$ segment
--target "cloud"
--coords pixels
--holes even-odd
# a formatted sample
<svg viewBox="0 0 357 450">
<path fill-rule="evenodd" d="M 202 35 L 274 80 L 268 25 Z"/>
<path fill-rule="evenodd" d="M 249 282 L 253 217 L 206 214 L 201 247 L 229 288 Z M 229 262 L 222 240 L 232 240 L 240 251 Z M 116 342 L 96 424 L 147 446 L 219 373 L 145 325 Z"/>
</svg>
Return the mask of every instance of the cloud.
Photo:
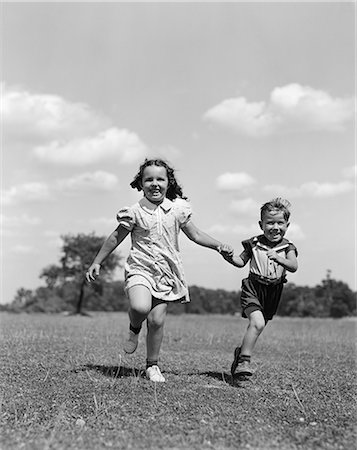
<svg viewBox="0 0 357 450">
<path fill-rule="evenodd" d="M 224 235 L 228 235 L 233 234 L 237 235 L 242 239 L 247 239 L 251 237 L 262 233 L 258 223 L 258 218 L 257 222 L 249 225 L 244 225 L 238 224 L 236 225 L 216 224 L 210 227 L 207 232 L 211 234 Z M 303 240 L 306 238 L 305 234 L 299 224 L 295 223 L 291 223 L 286 234 L 286 238 L 293 241 L 296 240 Z"/>
<path fill-rule="evenodd" d="M 23 214 L 19 216 L 10 216 L 0 215 L 0 222 L 2 226 L 7 227 L 15 227 L 32 226 L 36 226 L 41 224 L 42 223 L 42 219 L 38 217 L 33 217 L 27 215 L 27 214 Z"/>
<path fill-rule="evenodd" d="M 221 191 L 231 191 L 240 190 L 252 186 L 256 181 L 249 174 L 243 173 L 224 173 L 217 178 L 216 183 L 217 188 Z"/>
<path fill-rule="evenodd" d="M 292 197 L 308 197 L 325 198 L 347 193 L 352 191 L 354 189 L 354 185 L 352 182 L 347 180 L 348 181 L 342 181 L 335 183 L 330 183 L 309 182 L 305 183 L 298 187 L 292 188 L 287 187 L 282 185 L 267 185 L 262 189 L 267 192 L 278 193 L 283 196 Z"/>
<path fill-rule="evenodd" d="M 247 214 L 254 214 L 258 217 L 261 205 L 257 202 L 254 200 L 250 198 L 245 198 L 247 199 L 236 200 L 232 200 L 232 201 L 229 207 L 230 210 L 235 213 L 240 214 L 246 215 Z"/>
<path fill-rule="evenodd" d="M 39 146 L 34 149 L 34 154 L 41 160 L 57 164 L 79 166 L 95 164 L 101 161 L 109 160 L 116 161 L 123 164 L 128 164 L 136 162 L 144 157 L 147 153 L 147 149 L 136 134 L 124 129 L 110 128 L 93 137 L 85 137 L 80 139 L 76 139 L 65 143 L 58 141 L 53 141 L 47 145 L 43 146 Z"/>
<path fill-rule="evenodd" d="M 306 238 L 306 236 L 299 224 L 295 223 L 291 223 L 288 229 L 285 237 L 290 240 L 292 241 L 296 241 L 305 240 Z"/>
<path fill-rule="evenodd" d="M 235 234 L 240 235 L 242 239 L 246 237 L 248 238 L 261 232 L 258 223 L 258 219 L 257 222 L 249 225 L 244 225 L 238 224 L 236 225 L 216 224 L 210 227 L 207 231 L 210 234 L 227 235 L 231 234 Z"/>
<path fill-rule="evenodd" d="M 37 249 L 36 249 L 32 246 L 27 245 L 23 245 L 19 244 L 21 245 L 15 245 L 12 249 L 13 252 L 21 254 L 32 254 L 37 253 Z"/>
<path fill-rule="evenodd" d="M 41 202 L 53 199 L 55 195 L 66 193 L 78 193 L 92 191 L 97 193 L 110 191 L 118 186 L 118 178 L 113 174 L 102 171 L 97 171 L 92 173 L 83 173 L 67 179 L 55 180 L 52 184 L 48 184 L 41 182 L 37 182 L 27 183 L 11 187 L 11 188 L 2 192 L 1 200 L 3 205 L 8 205 L 31 202 Z"/>
<path fill-rule="evenodd" d="M 18 216 L 7 216 L 0 213 L 0 235 L 3 237 L 18 237 L 25 234 L 24 230 L 28 230 L 29 227 L 41 225 L 42 221 L 39 217 L 33 217 L 26 214 L 22 214 Z"/>
<path fill-rule="evenodd" d="M 138 161 L 148 154 L 148 150 L 146 146 L 135 133 L 125 129 L 120 129 L 113 125 L 111 120 L 103 115 L 98 113 L 85 103 L 72 103 L 56 95 L 36 94 L 17 88 L 9 88 L 3 82 L 2 87 L 2 119 L 4 143 L 9 150 L 13 146 L 31 147 L 36 158 L 44 162 L 73 166 L 95 164 L 101 161 L 116 161 L 123 164 L 130 164 Z"/>
<path fill-rule="evenodd" d="M 320 130 L 333 131 L 341 131 L 354 116 L 355 110 L 355 98 L 333 98 L 329 93 L 294 83 L 281 87 L 277 87 L 271 92 L 268 104 L 263 101 L 250 103 L 243 97 L 227 99 L 207 111 L 203 116 L 203 120 L 228 128 L 240 134 L 255 137 L 267 136 L 282 132 L 316 131 Z"/>
<path fill-rule="evenodd" d="M 25 183 L 21 185 L 11 187 L 11 189 L 3 190 L 1 194 L 1 202 L 5 205 L 7 205 L 19 202 L 29 202 L 46 201 L 50 199 L 51 195 L 50 190 L 47 184 L 40 182 L 32 182 L 28 183 Z"/>
<path fill-rule="evenodd" d="M 89 106 L 83 103 L 72 103 L 56 95 L 38 94 L 27 91 L 20 88 L 9 87 L 2 82 L 2 117 L 4 136 L 13 140 L 19 140 L 25 143 L 27 140 L 36 141 L 46 141 L 51 140 L 56 136 L 62 139 L 72 139 L 76 137 L 85 135 L 89 133 L 98 132 L 109 125 L 108 119 L 92 110 Z"/>
<path fill-rule="evenodd" d="M 107 172 L 101 171 L 97 171 L 93 173 L 83 173 L 69 179 L 59 180 L 56 187 L 62 191 L 72 192 L 93 191 L 109 191 L 113 189 L 117 186 L 118 182 L 118 178 L 113 174 Z"/>
</svg>

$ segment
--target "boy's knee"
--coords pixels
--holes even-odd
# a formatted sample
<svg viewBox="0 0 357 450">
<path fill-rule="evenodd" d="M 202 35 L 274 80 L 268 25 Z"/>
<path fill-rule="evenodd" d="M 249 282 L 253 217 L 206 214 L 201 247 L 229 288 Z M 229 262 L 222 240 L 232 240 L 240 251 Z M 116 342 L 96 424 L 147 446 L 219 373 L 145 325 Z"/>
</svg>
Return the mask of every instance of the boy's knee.
<svg viewBox="0 0 357 450">
<path fill-rule="evenodd" d="M 249 316 L 250 325 L 254 327 L 259 334 L 264 330 L 266 323 L 265 319 L 261 311 L 253 311 Z"/>
</svg>

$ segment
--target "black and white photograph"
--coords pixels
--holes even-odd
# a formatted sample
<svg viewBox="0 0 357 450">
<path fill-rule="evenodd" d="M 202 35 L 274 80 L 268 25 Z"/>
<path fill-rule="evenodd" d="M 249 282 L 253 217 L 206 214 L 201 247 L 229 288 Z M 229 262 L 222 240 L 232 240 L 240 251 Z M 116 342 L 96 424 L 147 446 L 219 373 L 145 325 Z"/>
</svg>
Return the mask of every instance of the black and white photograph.
<svg viewBox="0 0 357 450">
<path fill-rule="evenodd" d="M 97 1 L 11 1 L 0 2 L 1 129 L 0 414 L 0 449 L 5 450 L 236 450 L 355 450 L 357 441 L 356 302 L 357 281 L 356 210 L 356 1 L 197 1 Z"/>
</svg>

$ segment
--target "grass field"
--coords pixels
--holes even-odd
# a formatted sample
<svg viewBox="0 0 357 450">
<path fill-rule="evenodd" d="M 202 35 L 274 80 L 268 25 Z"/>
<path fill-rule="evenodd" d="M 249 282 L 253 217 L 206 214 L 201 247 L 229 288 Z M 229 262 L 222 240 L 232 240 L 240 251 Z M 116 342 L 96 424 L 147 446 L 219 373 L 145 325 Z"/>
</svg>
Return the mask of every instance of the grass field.
<svg viewBox="0 0 357 450">
<path fill-rule="evenodd" d="M 233 350 L 241 338 L 247 324 L 246 320 L 234 316 L 168 315 L 160 365 L 168 382 L 161 384 L 151 383 L 142 376 L 145 360 L 145 333 L 141 336 L 137 352 L 129 357 L 123 357 L 121 346 L 127 331 L 127 315 L 122 313 L 103 313 L 85 317 L 54 315 L 12 315 L 3 313 L 1 317 L 1 449 L 217 449 L 338 449 L 356 449 L 356 386 L 355 319 L 332 320 L 275 318 L 265 331 L 257 345 L 254 361 L 255 375 L 248 381 L 235 380 L 232 385 L 229 373 Z"/>
</svg>

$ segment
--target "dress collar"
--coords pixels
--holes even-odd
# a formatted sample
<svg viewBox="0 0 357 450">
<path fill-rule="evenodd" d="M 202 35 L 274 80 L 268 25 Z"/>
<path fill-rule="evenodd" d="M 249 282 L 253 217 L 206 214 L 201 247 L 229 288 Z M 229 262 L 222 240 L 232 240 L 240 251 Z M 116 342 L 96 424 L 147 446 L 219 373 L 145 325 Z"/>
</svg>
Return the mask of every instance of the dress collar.
<svg viewBox="0 0 357 450">
<path fill-rule="evenodd" d="M 143 197 L 139 202 L 140 206 L 147 212 L 151 214 L 153 214 L 158 207 L 161 207 L 165 212 L 169 211 L 172 207 L 173 206 L 173 202 L 167 198 L 166 197 L 162 203 L 158 205 L 151 202 L 145 197 Z"/>
</svg>

